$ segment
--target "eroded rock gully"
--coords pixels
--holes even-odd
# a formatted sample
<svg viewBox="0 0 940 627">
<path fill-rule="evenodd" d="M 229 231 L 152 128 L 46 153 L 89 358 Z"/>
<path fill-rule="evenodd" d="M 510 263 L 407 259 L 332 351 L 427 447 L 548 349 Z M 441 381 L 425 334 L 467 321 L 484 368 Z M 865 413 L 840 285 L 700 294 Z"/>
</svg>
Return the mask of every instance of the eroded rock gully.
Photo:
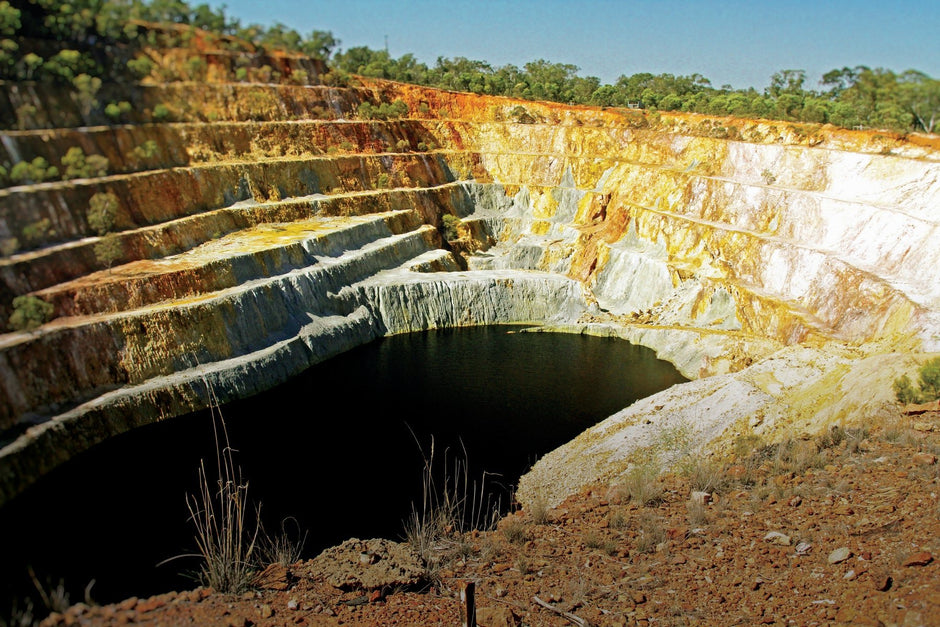
<svg viewBox="0 0 940 627">
<path fill-rule="evenodd" d="M 935 244 L 940 206 L 940 155 L 935 137 L 901 137 L 807 125 L 532 103 L 359 79 L 357 86 L 203 84 L 143 85 L 133 94 L 140 111 L 167 102 L 174 122 L 3 131 L 2 147 L 11 160 L 43 154 L 52 159 L 74 145 L 109 158 L 108 176 L 0 189 L 0 239 L 11 253 L 0 260 L 0 309 L 9 314 L 14 296 L 32 293 L 55 305 L 57 317 L 35 330 L 0 335 L 0 505 L 73 455 L 129 428 L 208 406 L 211 388 L 222 402 L 276 385 L 305 367 L 382 335 L 446 326 L 525 322 L 565 332 L 616 335 L 653 348 L 693 380 L 625 409 L 537 463 L 519 484 L 519 500 L 555 504 L 596 481 L 612 481 L 629 469 L 641 449 L 668 464 L 688 455 L 726 452 L 735 438 L 754 435 L 769 442 L 855 423 L 893 408 L 892 380 L 916 369 L 920 355 L 940 348 L 940 248 Z M 118 258 L 109 269 L 98 259 L 86 214 L 91 195 L 111 192 L 117 199 Z M 388 121 L 353 120 L 358 102 L 407 102 L 409 115 Z M 6 84 L 6 101 L 21 102 L 34 92 Z M 160 149 L 145 158 L 130 149 L 150 138 Z M 462 219 L 448 242 L 443 215 Z M 49 227 L 26 239 L 23 230 L 39 222 Z M 668 450 L 660 445 L 674 431 L 683 435 Z M 529 112 L 522 124 L 512 112 L 521 105 Z"/>
</svg>

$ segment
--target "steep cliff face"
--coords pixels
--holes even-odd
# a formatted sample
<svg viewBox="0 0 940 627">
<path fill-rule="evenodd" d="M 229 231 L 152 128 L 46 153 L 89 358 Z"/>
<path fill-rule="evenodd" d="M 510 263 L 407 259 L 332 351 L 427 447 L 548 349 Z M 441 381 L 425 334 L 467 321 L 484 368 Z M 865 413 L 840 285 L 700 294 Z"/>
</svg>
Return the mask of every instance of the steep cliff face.
<svg viewBox="0 0 940 627">
<path fill-rule="evenodd" d="M 776 123 L 596 109 L 483 97 L 366 80 L 355 87 L 232 84 L 217 82 L 139 86 L 134 98 L 140 113 L 169 102 L 175 122 L 96 126 L 0 132 L 1 158 L 11 162 L 42 156 L 55 164 L 71 146 L 108 157 L 108 175 L 0 189 L 0 240 L 9 254 L 0 259 L 0 312 L 9 314 L 15 296 L 30 294 L 53 304 L 57 317 L 37 329 L 0 335 L 0 504 L 72 455 L 129 428 L 207 406 L 211 389 L 223 401 L 268 388 L 318 361 L 385 334 L 457 325 L 528 322 L 567 331 L 620 336 L 652 347 L 696 381 L 620 413 L 538 464 L 520 485 L 520 497 L 557 499 L 587 481 L 624 472 L 637 449 L 652 446 L 642 424 L 683 425 L 717 452 L 731 435 L 747 431 L 772 439 L 791 429 L 816 429 L 854 419 L 889 402 L 892 378 L 913 367 L 915 352 L 940 350 L 940 247 L 933 245 L 940 216 L 940 155 L 936 140 Z M 112 268 L 102 260 L 86 214 L 91 197 L 111 192 L 118 200 L 114 238 L 120 245 Z M 410 106 L 408 117 L 386 121 L 353 119 L 360 103 L 398 100 Z M 42 97 L 28 85 L 5 85 L 6 102 Z M 35 120 L 54 126 L 75 124 L 51 113 Z M 443 216 L 460 218 L 455 237 Z M 135 150 L 151 140 L 158 149 Z"/>
</svg>

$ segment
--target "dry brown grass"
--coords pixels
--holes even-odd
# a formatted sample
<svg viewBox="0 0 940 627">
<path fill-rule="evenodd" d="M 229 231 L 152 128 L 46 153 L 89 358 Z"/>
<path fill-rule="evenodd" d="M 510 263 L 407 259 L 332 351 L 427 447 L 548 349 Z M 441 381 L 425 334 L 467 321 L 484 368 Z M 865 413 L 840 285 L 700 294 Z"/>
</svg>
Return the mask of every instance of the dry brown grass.
<svg viewBox="0 0 940 627">
<path fill-rule="evenodd" d="M 640 517 L 636 549 L 641 553 L 647 553 L 655 551 L 658 545 L 665 540 L 666 535 L 663 518 L 651 512 L 643 512 Z"/>
<path fill-rule="evenodd" d="M 691 490 L 712 493 L 724 490 L 730 481 L 723 467 L 715 462 L 695 455 L 687 461 L 681 469 L 681 474 L 687 478 Z"/>
<path fill-rule="evenodd" d="M 549 509 L 547 501 L 542 495 L 537 495 L 535 499 L 529 505 L 526 511 L 531 521 L 536 524 L 547 524 L 549 520 L 550 507 Z"/>
<path fill-rule="evenodd" d="M 663 488 L 660 478 L 660 468 L 654 464 L 650 463 L 634 467 L 628 472 L 623 481 L 618 484 L 616 490 L 626 494 L 631 501 L 641 505 L 652 506 L 661 501 L 663 493 Z"/>
<path fill-rule="evenodd" d="M 199 572 L 199 578 L 203 584 L 223 593 L 241 593 L 251 587 L 255 571 L 255 552 L 260 531 L 257 522 L 251 523 L 253 515 L 256 522 L 260 506 L 252 513 L 248 496 L 248 483 L 242 476 L 240 468 L 236 466 L 224 422 L 213 410 L 213 426 L 215 435 L 218 473 L 214 480 L 210 480 L 203 460 L 199 468 L 199 494 L 187 496 L 187 503 L 196 531 L 195 539 L 202 562 Z"/>
<path fill-rule="evenodd" d="M 525 521 L 515 516 L 510 516 L 501 521 L 498 528 L 507 541 L 513 544 L 523 544 L 529 539 L 530 535 Z"/>
<path fill-rule="evenodd" d="M 461 456 L 455 457 L 450 466 L 446 450 L 443 462 L 444 469 L 441 482 L 436 480 L 437 472 L 435 464 L 435 444 L 432 438 L 429 452 L 421 450 L 424 463 L 422 471 L 422 500 L 420 505 L 413 504 L 411 515 L 405 523 L 405 536 L 407 541 L 427 563 L 439 562 L 442 547 L 446 549 L 461 539 L 463 535 L 473 530 L 488 531 L 494 529 L 499 518 L 499 501 L 493 502 L 486 494 L 485 474 L 479 483 L 470 479 L 465 450 Z"/>
<path fill-rule="evenodd" d="M 629 518 L 623 511 L 618 509 L 610 513 L 608 520 L 608 526 L 613 529 L 620 531 L 626 529 L 629 525 Z"/>
<path fill-rule="evenodd" d="M 691 527 L 700 527 L 707 523 L 706 506 L 702 500 L 692 499 L 687 503 L 688 515 L 688 520 Z"/>
<path fill-rule="evenodd" d="M 583 539 L 585 544 L 588 548 L 599 550 L 609 555 L 613 555 L 617 552 L 618 548 L 616 541 L 600 532 L 595 530 L 585 534 Z"/>
</svg>

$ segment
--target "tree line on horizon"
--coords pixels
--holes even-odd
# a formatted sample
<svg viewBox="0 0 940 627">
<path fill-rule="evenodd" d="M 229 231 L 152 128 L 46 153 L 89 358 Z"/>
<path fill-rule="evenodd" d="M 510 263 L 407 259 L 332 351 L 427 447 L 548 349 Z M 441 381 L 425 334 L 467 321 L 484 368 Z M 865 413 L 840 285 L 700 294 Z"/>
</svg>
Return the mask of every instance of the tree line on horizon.
<svg viewBox="0 0 940 627">
<path fill-rule="evenodd" d="M 260 48 L 301 53 L 324 61 L 336 76 L 331 79 L 339 83 L 352 74 L 471 93 L 607 107 L 624 107 L 829 124 L 849 128 L 880 128 L 900 132 L 935 132 L 940 122 L 940 81 L 912 68 L 899 73 L 889 69 L 863 66 L 836 68 L 824 74 L 817 90 L 808 86 L 804 69 L 785 69 L 774 73 L 765 89 L 734 89 L 729 85 L 714 87 L 706 76 L 641 73 L 620 76 L 613 84 L 604 84 L 595 76 L 580 76 L 578 66 L 538 59 L 522 65 L 494 66 L 478 59 L 438 57 L 433 67 L 419 61 L 409 52 L 395 59 L 386 51 L 357 46 L 341 51 L 340 42 L 329 30 L 314 30 L 305 35 L 279 21 L 270 26 L 247 24 L 226 14 L 226 7 L 214 8 L 204 3 L 192 7 L 184 0 L 1 0 L 0 5 L 0 79 L 32 79 L 63 72 L 59 66 L 72 59 L 36 59 L 17 54 L 18 43 L 10 36 L 42 37 L 88 45 L 102 41 L 129 41 L 136 36 L 131 25 L 134 20 L 186 25 L 247 41 Z"/>
<path fill-rule="evenodd" d="M 807 89 L 805 70 L 787 69 L 774 73 L 765 89 L 733 89 L 729 84 L 716 89 L 705 76 L 641 73 L 620 76 L 614 84 L 604 84 L 596 77 L 578 75 L 578 66 L 537 59 L 520 68 L 512 64 L 495 67 L 484 61 L 439 57 L 433 67 L 418 61 L 409 53 L 393 59 L 387 51 L 358 46 L 324 59 L 343 72 L 471 93 L 607 107 L 624 107 L 830 124 L 848 128 L 882 128 L 903 132 L 934 132 L 940 120 L 940 82 L 917 70 L 908 70 L 899 74 L 887 69 L 862 66 L 834 69 L 823 75 L 820 90 Z"/>
</svg>

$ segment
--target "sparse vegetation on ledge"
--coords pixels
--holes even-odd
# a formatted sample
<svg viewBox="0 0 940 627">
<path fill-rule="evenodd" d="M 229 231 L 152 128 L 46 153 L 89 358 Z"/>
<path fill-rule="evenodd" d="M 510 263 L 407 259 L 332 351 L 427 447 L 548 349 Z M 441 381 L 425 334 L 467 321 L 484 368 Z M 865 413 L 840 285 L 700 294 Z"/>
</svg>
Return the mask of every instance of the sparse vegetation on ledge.
<svg viewBox="0 0 940 627">
<path fill-rule="evenodd" d="M 902 403 L 928 403 L 940 399 L 940 356 L 929 360 L 922 365 L 919 370 L 919 384 L 915 387 L 908 376 L 904 375 L 896 380 L 893 385 L 898 400 Z"/>
</svg>

